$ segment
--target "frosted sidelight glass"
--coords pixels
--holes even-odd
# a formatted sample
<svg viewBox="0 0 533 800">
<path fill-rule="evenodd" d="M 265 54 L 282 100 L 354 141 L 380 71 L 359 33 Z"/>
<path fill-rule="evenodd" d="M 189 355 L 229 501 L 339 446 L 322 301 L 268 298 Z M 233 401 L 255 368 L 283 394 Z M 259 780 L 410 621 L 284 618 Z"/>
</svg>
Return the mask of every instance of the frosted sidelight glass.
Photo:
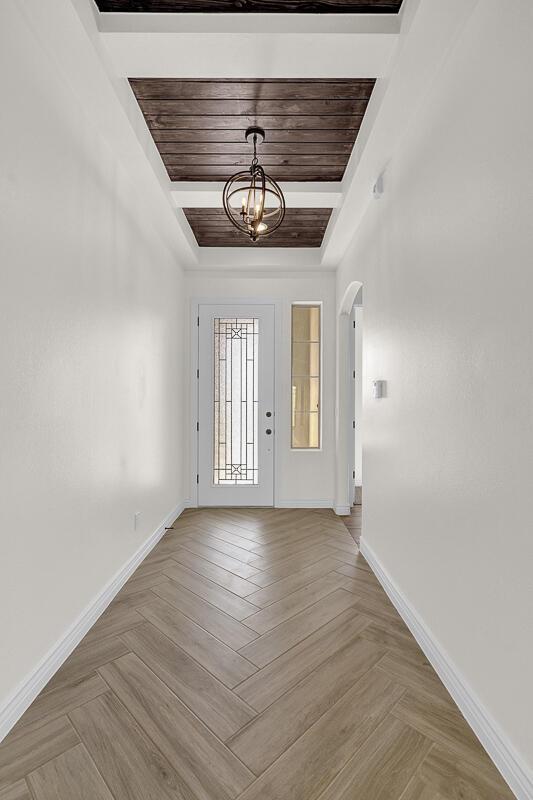
<svg viewBox="0 0 533 800">
<path fill-rule="evenodd" d="M 292 308 L 291 333 L 291 447 L 297 449 L 316 449 L 320 447 L 320 421 L 321 367 L 320 358 L 321 336 L 321 305 L 306 305 L 294 304 Z"/>
</svg>

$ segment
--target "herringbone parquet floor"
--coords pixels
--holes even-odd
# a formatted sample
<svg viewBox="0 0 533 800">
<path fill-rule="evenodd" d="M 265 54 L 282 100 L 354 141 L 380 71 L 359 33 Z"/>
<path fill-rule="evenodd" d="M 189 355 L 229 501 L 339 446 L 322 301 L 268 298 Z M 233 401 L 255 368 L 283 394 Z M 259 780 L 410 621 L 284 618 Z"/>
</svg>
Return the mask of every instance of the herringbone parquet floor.
<svg viewBox="0 0 533 800">
<path fill-rule="evenodd" d="M 0 746 L 0 800 L 356 800 L 503 800 L 512 796 L 385 595 L 342 522 L 329 511 L 214 509 L 186 511 L 135 573 L 89 633 Z"/>
</svg>

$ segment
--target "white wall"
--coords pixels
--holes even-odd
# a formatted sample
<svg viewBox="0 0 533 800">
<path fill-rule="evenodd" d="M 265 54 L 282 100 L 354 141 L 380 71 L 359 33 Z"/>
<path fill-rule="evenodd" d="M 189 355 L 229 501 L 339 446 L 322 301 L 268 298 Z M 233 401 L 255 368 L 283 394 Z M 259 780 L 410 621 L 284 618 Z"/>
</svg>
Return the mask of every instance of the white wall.
<svg viewBox="0 0 533 800">
<path fill-rule="evenodd" d="M 0 13 L 0 67 L 3 77 L 2 124 L 0 128 L 0 253 L 0 367 L 1 371 L 0 526 L 0 712 L 15 690 L 113 576 L 184 497 L 180 444 L 183 414 L 184 330 L 184 291 L 177 261 L 155 232 L 149 220 L 152 209 L 100 131 L 88 109 L 95 100 L 69 84 L 60 64 L 61 53 L 47 51 L 47 30 L 37 35 L 21 3 L 3 1 Z M 50 31 L 58 32 L 59 10 L 67 4 L 58 2 L 47 7 Z M 66 42 L 82 61 L 84 39 Z M 133 514 L 141 511 L 139 530 L 133 531 Z"/>
<path fill-rule="evenodd" d="M 280 328 L 280 349 L 276 366 L 276 455 L 275 500 L 277 505 L 297 503 L 333 506 L 335 494 L 335 451 L 334 430 L 335 384 L 335 273 L 321 274 L 304 273 L 300 276 L 288 277 L 279 274 L 249 273 L 220 276 L 189 272 L 187 281 L 190 298 L 265 298 L 276 302 L 281 315 Z M 295 451 L 290 448 L 291 324 L 291 303 L 298 301 L 323 301 L 323 372 L 322 427 L 322 447 L 320 451 Z"/>
<path fill-rule="evenodd" d="M 456 40 L 403 140 L 391 146 L 382 200 L 372 201 L 338 274 L 338 298 L 354 278 L 364 282 L 364 538 L 457 670 L 531 781 L 533 772 L 532 673 L 533 548 L 531 498 L 533 455 L 533 328 L 532 321 L 533 271 L 531 267 L 533 197 L 531 175 L 533 5 L 525 0 L 510 4 L 487 0 L 479 2 Z M 371 379 L 387 379 L 388 398 L 371 400 Z M 421 5 L 438 16 L 440 0 L 429 0 Z"/>
</svg>

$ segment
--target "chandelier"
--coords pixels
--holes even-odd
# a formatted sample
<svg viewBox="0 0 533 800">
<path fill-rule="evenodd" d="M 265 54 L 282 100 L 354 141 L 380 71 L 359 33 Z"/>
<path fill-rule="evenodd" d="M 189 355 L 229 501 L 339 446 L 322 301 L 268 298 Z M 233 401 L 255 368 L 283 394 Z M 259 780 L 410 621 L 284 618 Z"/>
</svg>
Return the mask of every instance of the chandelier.
<svg viewBox="0 0 533 800">
<path fill-rule="evenodd" d="M 262 128 L 254 126 L 246 129 L 245 138 L 247 142 L 253 141 L 253 157 L 250 168 L 237 173 L 226 182 L 223 192 L 223 204 L 226 215 L 235 227 L 255 242 L 261 237 L 268 236 L 282 224 L 285 214 L 285 202 L 283 194 L 278 184 L 268 176 L 258 162 L 257 151 L 257 143 L 263 143 L 266 134 Z"/>
</svg>

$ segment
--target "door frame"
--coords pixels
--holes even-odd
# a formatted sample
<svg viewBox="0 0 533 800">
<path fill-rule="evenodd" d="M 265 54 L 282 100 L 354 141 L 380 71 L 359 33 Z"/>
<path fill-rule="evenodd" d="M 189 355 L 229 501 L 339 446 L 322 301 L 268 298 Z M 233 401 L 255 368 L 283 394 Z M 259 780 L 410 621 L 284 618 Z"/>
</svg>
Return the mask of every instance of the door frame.
<svg viewBox="0 0 533 800">
<path fill-rule="evenodd" d="M 359 450 L 362 452 L 362 340 L 364 320 L 362 315 L 363 303 L 356 303 L 357 294 L 350 314 L 350 357 L 351 387 L 350 406 L 353 420 L 351 460 L 351 503 L 355 504 L 357 489 L 362 490 L 362 475 L 357 475 L 356 464 L 356 434 L 359 442 Z M 356 403 L 359 399 L 359 415 L 357 414 Z"/>
<path fill-rule="evenodd" d="M 249 305 L 272 305 L 274 310 L 274 446 L 273 507 L 277 507 L 277 499 L 279 495 L 280 456 L 281 448 L 277 440 L 277 420 L 283 405 L 280 396 L 280 383 L 278 379 L 281 349 L 281 321 L 282 305 L 280 300 L 268 297 L 238 297 L 203 296 L 190 298 L 190 419 L 189 423 L 190 437 L 190 485 L 191 507 L 198 507 L 198 491 L 197 476 L 199 472 L 199 439 L 197 427 L 199 416 L 198 372 L 199 368 L 199 335 L 198 318 L 200 305 Z"/>
<path fill-rule="evenodd" d="M 359 290 L 364 285 L 359 281 L 354 280 L 349 283 L 337 308 L 336 355 L 336 434 L 335 438 L 336 456 L 336 476 L 335 513 L 339 515 L 349 515 L 351 511 L 351 466 L 352 460 L 351 456 L 353 439 L 351 435 L 353 415 L 351 403 L 352 382 L 350 368 L 350 316 L 354 300 Z"/>
</svg>

